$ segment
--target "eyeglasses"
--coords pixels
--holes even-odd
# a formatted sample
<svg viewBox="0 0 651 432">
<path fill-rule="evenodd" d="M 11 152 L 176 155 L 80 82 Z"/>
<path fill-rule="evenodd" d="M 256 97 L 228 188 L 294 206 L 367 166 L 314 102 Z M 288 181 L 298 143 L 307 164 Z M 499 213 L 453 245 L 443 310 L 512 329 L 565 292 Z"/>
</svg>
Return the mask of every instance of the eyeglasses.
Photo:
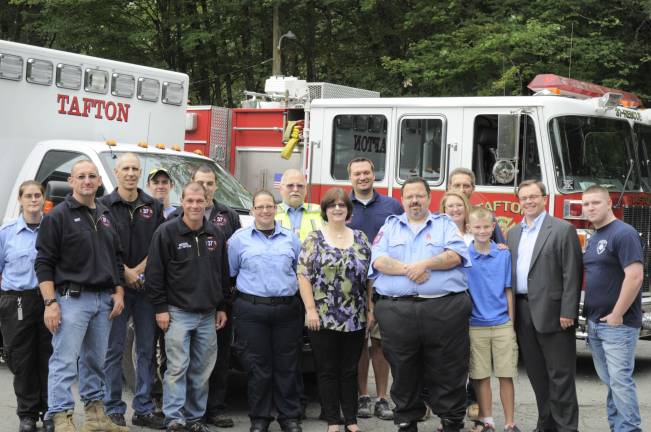
<svg viewBox="0 0 651 432">
<path fill-rule="evenodd" d="M 344 203 L 332 203 L 327 206 L 327 209 L 332 209 L 339 208 L 344 209 L 346 208 L 346 204 Z"/>
<path fill-rule="evenodd" d="M 305 188 L 305 185 L 303 184 L 286 184 L 285 187 L 291 190 L 292 189 L 294 189 L 301 190 Z"/>
<path fill-rule="evenodd" d="M 96 180 L 98 177 L 98 175 L 96 174 L 90 174 L 86 175 L 80 175 L 74 176 L 74 178 L 80 181 L 82 181 L 86 179 L 92 180 Z"/>
<path fill-rule="evenodd" d="M 275 205 L 262 205 L 258 206 L 254 206 L 253 209 L 257 211 L 269 211 L 274 209 L 275 207 Z"/>
<path fill-rule="evenodd" d="M 523 196 L 519 197 L 519 199 L 521 202 L 532 201 L 536 200 L 544 196 L 540 194 L 535 194 L 533 195 Z"/>
</svg>

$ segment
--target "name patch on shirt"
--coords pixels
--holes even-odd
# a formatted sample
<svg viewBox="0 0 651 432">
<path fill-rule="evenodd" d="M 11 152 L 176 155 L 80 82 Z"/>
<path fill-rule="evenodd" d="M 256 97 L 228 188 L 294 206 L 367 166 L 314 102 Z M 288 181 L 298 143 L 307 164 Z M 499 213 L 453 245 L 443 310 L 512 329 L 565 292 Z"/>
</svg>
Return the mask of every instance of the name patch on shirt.
<svg viewBox="0 0 651 432">
<path fill-rule="evenodd" d="M 140 218 L 141 219 L 146 220 L 150 220 L 153 216 L 154 213 L 152 208 L 148 206 L 144 206 L 139 209 L 138 214 Z"/>
<path fill-rule="evenodd" d="M 191 248 L 191 245 L 187 242 L 182 242 L 177 245 L 177 250 L 179 250 Z"/>
<path fill-rule="evenodd" d="M 218 245 L 217 241 L 213 236 L 209 236 L 205 241 L 208 251 L 212 252 L 216 250 Z"/>
<path fill-rule="evenodd" d="M 73 222 L 78 223 L 76 222 L 80 222 L 81 218 L 77 217 L 78 218 L 74 218 L 73 221 Z"/>
</svg>

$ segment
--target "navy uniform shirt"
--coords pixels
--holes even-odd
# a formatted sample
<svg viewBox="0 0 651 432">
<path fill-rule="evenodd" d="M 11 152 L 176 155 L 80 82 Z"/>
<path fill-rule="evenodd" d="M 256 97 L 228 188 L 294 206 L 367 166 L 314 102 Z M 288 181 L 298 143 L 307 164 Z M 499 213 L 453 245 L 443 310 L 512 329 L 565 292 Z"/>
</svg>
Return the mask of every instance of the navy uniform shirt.
<svg viewBox="0 0 651 432">
<path fill-rule="evenodd" d="M 34 268 L 34 261 L 36 257 L 36 250 L 35 246 L 38 230 L 40 228 L 31 229 L 26 223 L 22 215 L 16 219 L 9 222 L 0 228 L 0 274 L 2 275 L 1 290 L 21 291 L 38 288 L 38 282 Z"/>
<path fill-rule="evenodd" d="M 583 260 L 585 271 L 585 295 L 584 308 L 588 319 L 598 323 L 601 318 L 611 313 L 619 297 L 625 275 L 623 270 L 628 266 L 636 262 L 643 262 L 642 246 L 639 234 L 633 227 L 619 220 L 615 220 L 607 225 L 596 230 L 595 234 L 589 238 L 584 255 Z M 641 292 L 639 294 L 623 317 L 623 324 L 631 327 L 640 328 L 642 323 Z"/>
<path fill-rule="evenodd" d="M 291 230 L 281 227 L 279 222 L 276 221 L 274 233 L 268 237 L 258 230 L 254 225 L 238 230 L 231 238 L 228 243 L 228 251 L 230 275 L 236 278 L 237 290 L 244 293 L 264 297 L 291 296 L 297 293 L 298 288 L 296 272 L 297 261 L 301 246 L 300 240 Z"/>
<path fill-rule="evenodd" d="M 373 196 L 369 202 L 365 204 L 358 200 L 355 196 L 354 192 L 351 192 L 350 197 L 353 207 L 352 214 L 348 226 L 352 229 L 360 230 L 364 232 L 371 243 L 388 217 L 392 215 L 402 215 L 404 211 L 400 203 L 394 198 L 379 194 L 377 191 L 373 191 Z"/>
</svg>

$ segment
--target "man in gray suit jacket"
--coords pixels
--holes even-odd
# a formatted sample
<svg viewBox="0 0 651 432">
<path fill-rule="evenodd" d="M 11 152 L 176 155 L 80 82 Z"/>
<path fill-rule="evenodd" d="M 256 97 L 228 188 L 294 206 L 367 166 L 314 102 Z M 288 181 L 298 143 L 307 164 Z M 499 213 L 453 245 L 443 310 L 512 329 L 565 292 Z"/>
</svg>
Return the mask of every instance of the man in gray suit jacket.
<svg viewBox="0 0 651 432">
<path fill-rule="evenodd" d="M 542 182 L 534 180 L 525 180 L 518 186 L 518 195 L 524 214 L 522 222 L 509 230 L 508 243 L 512 257 L 512 284 L 516 299 L 515 316 L 515 327 L 521 354 L 537 400 L 538 414 L 537 432 L 575 432 L 578 427 L 578 405 L 575 386 L 576 358 L 575 325 L 578 313 L 582 272 L 582 254 L 575 228 L 571 225 L 546 213 L 545 209 L 547 201 L 546 188 Z"/>
</svg>

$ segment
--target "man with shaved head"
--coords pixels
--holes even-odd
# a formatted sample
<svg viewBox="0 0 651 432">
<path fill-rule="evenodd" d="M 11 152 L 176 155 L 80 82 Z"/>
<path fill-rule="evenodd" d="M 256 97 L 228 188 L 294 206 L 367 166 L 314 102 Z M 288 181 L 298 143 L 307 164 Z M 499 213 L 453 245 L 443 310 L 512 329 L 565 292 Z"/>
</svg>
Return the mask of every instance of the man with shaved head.
<svg viewBox="0 0 651 432">
<path fill-rule="evenodd" d="M 117 188 L 112 192 L 99 200 L 107 206 L 115 223 L 121 241 L 123 252 L 125 283 L 125 308 L 123 313 L 112 322 L 108 349 L 104 371 L 106 378 L 106 390 L 104 400 L 107 414 L 116 425 L 125 426 L 126 403 L 122 399 L 122 358 L 124 350 L 128 320 L 132 316 L 135 330 L 136 358 L 136 380 L 132 405 L 134 410 L 132 425 L 158 429 L 164 429 L 164 417 L 155 414 L 155 406 L 151 397 L 154 375 L 153 355 L 154 351 L 155 326 L 154 309 L 143 288 L 144 274 L 149 246 L 155 231 L 164 220 L 162 203 L 142 191 L 138 186 L 141 175 L 140 159 L 133 153 L 123 153 L 117 159 L 114 171 L 117 181 Z"/>
<path fill-rule="evenodd" d="M 48 393 L 48 412 L 45 417 L 53 420 L 56 432 L 75 432 L 73 417 L 75 403 L 72 392 L 72 385 L 78 375 L 80 397 L 85 406 L 85 431 L 128 432 L 128 428 L 113 424 L 106 415 L 103 404 L 105 383 L 103 371 L 112 319 L 120 315 L 124 306 L 124 271 L 121 248 L 115 221 L 106 206 L 95 197 L 102 180 L 95 164 L 87 159 L 74 163 L 68 180 L 73 192 L 43 218 L 36 241 L 37 255 L 35 269 L 45 306 L 44 319 L 45 325 L 52 333 L 53 353 L 49 360 Z"/>
</svg>

